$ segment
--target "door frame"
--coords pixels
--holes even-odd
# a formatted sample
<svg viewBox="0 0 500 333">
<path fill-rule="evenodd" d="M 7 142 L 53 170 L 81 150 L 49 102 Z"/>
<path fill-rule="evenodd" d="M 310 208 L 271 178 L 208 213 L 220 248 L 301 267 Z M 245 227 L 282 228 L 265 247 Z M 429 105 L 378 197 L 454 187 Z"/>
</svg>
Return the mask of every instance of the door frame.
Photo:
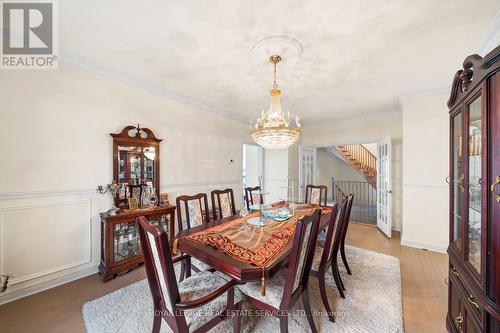
<svg viewBox="0 0 500 333">
<path fill-rule="evenodd" d="M 259 152 L 260 162 L 260 177 L 261 175 L 264 180 L 265 174 L 264 176 L 265 170 L 265 157 L 264 148 L 254 142 L 250 141 L 246 141 L 242 140 L 240 145 L 241 149 L 241 179 L 242 189 L 244 193 L 244 188 L 246 185 L 243 178 L 244 160 L 243 162 L 244 150 L 244 145 L 256 146 L 256 147 L 260 148 L 260 154 Z"/>
</svg>

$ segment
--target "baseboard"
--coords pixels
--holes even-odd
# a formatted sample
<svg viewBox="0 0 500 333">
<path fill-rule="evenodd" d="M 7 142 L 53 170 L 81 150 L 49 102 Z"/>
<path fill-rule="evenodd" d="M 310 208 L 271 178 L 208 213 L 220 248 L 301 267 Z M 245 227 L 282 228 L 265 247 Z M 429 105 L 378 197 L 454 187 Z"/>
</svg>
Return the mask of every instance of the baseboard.
<svg viewBox="0 0 500 333">
<path fill-rule="evenodd" d="M 80 271 L 75 272 L 44 282 L 11 292 L 10 293 L 0 294 L 0 305 L 1 305 L 35 294 L 58 286 L 72 281 L 77 280 L 90 275 L 98 273 L 98 267 L 99 266 L 95 265 Z"/>
<path fill-rule="evenodd" d="M 401 241 L 401 245 L 415 248 L 428 250 L 441 253 L 447 253 L 447 247 L 443 247 L 430 244 L 423 243 L 407 240 L 402 239 Z"/>
</svg>

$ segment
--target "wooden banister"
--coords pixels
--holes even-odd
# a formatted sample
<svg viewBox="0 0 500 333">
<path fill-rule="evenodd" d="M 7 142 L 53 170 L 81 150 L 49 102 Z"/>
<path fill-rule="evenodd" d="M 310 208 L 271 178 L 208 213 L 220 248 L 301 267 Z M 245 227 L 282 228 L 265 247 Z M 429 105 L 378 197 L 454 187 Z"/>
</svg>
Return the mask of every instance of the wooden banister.
<svg viewBox="0 0 500 333">
<path fill-rule="evenodd" d="M 376 185 L 376 157 L 367 149 L 361 144 L 354 144 L 350 145 L 346 145 L 338 146 L 336 148 L 345 158 L 351 165 L 354 168 L 366 179 L 368 183 L 375 187 Z"/>
</svg>

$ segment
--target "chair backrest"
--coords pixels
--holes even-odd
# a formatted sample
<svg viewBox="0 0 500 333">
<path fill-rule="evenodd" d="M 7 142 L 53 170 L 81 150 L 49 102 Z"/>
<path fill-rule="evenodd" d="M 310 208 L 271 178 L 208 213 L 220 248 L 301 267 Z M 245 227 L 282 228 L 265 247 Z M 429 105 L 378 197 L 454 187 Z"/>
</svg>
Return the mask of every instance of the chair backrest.
<svg viewBox="0 0 500 333">
<path fill-rule="evenodd" d="M 335 203 L 331 211 L 329 218 L 328 225 L 326 231 L 326 235 L 325 240 L 323 246 L 323 251 L 321 259 L 321 264 L 325 263 L 330 260 L 332 252 L 332 247 L 334 243 L 336 233 L 339 229 L 338 228 L 339 222 L 343 212 L 342 210 L 344 202 L 342 203 Z M 321 265 L 319 267 L 325 267 L 327 266 Z"/>
<path fill-rule="evenodd" d="M 263 195 L 262 197 L 260 186 L 257 186 L 253 187 L 246 187 L 245 190 L 245 200 L 247 208 L 248 209 L 250 209 L 250 206 L 254 204 L 262 204 L 263 202 Z M 253 193 L 253 192 L 257 192 L 258 193 Z"/>
<path fill-rule="evenodd" d="M 212 190 L 211 195 L 212 207 L 214 219 L 216 220 L 231 216 L 236 214 L 236 210 L 233 191 L 233 190 L 229 188 L 224 190 Z"/>
<path fill-rule="evenodd" d="M 315 251 L 316 242 L 321 214 L 321 209 L 316 209 L 313 214 L 302 217 L 297 223 L 290 256 L 287 277 L 281 304 L 281 308 L 288 308 L 294 294 L 301 286 L 303 291 L 307 286 Z"/>
<path fill-rule="evenodd" d="M 329 255 L 326 258 L 327 261 L 336 259 L 340 248 L 344 228 L 345 220 L 345 215 L 347 214 L 348 204 L 348 197 L 345 197 L 340 204 L 339 210 L 336 218 L 336 222 L 333 233 L 333 239 L 331 248 L 331 252 L 325 252 Z"/>
<path fill-rule="evenodd" d="M 344 221 L 343 222 L 342 234 L 341 241 L 343 244 L 345 241 L 346 236 L 349 223 L 350 219 L 351 212 L 353 201 L 354 194 L 352 193 L 348 195 L 347 200 L 347 206 L 345 215 L 343 217 Z"/>
<path fill-rule="evenodd" d="M 139 217 L 138 220 L 140 238 L 147 276 L 153 299 L 155 310 L 165 310 L 169 312 L 166 314 L 172 317 L 176 315 L 175 304 L 180 301 L 179 292 L 171 256 L 167 233 L 158 226 L 150 224 L 148 220 L 144 217 Z"/>
<path fill-rule="evenodd" d="M 326 206 L 327 204 L 327 186 L 323 185 L 312 185 L 310 184 L 306 186 L 306 203 L 315 204 Z"/>
<path fill-rule="evenodd" d="M 204 223 L 208 223 L 210 219 L 208 207 L 208 199 L 206 193 L 200 193 L 191 196 L 187 195 L 183 195 L 176 198 L 176 204 L 178 227 L 179 231 L 200 225 Z M 185 219 L 184 219 L 182 214 L 183 208 L 184 205 Z"/>
</svg>

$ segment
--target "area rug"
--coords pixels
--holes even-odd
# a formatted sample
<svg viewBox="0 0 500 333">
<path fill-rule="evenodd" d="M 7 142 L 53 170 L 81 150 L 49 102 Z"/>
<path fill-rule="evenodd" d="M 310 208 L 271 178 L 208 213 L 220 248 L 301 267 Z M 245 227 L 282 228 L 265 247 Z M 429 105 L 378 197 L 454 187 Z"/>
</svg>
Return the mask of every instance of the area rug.
<svg viewBox="0 0 500 333">
<path fill-rule="evenodd" d="M 316 325 L 319 332 L 394 333 L 403 333 L 403 327 L 400 268 L 399 260 L 393 257 L 353 247 L 347 245 L 346 253 L 352 274 L 348 276 L 340 261 L 341 275 L 347 291 L 345 299 L 340 298 L 331 274 L 327 274 L 327 291 L 331 305 L 336 313 L 336 323 L 328 321 L 320 296 L 317 280 L 311 277 L 309 294 Z M 150 333 L 152 326 L 152 319 L 151 315 L 152 305 L 149 287 L 145 279 L 85 304 L 82 309 L 85 326 L 89 333 Z M 279 320 L 269 316 L 247 316 L 242 319 L 242 332 L 279 332 Z M 307 320 L 303 313 L 303 306 L 300 299 L 296 304 L 289 321 L 289 332 L 311 332 Z M 232 318 L 215 327 L 211 332 L 232 332 Z M 163 320 L 161 332 L 172 332 Z M 319 261 L 319 254 L 314 258 Z M 175 267 L 178 274 L 179 267 Z M 246 309 L 251 309 L 247 304 Z"/>
</svg>

